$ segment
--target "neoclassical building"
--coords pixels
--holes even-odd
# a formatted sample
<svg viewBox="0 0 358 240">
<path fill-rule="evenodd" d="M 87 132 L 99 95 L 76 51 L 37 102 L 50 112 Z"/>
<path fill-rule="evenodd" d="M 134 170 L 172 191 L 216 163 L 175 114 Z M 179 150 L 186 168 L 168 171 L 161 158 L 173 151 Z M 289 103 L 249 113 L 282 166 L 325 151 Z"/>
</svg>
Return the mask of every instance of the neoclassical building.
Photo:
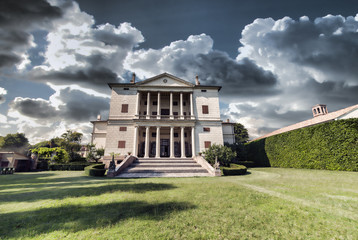
<svg viewBox="0 0 358 240">
<path fill-rule="evenodd" d="M 129 83 L 108 83 L 112 91 L 111 95 L 110 108 L 108 120 L 101 120 L 99 116 L 98 120 L 93 122 L 92 142 L 97 146 L 105 148 L 105 157 L 112 153 L 126 154 L 131 153 L 136 156 L 147 158 L 177 158 L 192 157 L 208 148 L 213 144 L 223 144 L 223 125 L 226 137 L 230 142 L 233 137 L 230 133 L 230 124 L 223 124 L 220 119 L 219 96 L 220 86 L 201 85 L 197 76 L 194 84 L 164 72 L 163 74 L 139 82 L 135 82 L 135 74 Z"/>
</svg>

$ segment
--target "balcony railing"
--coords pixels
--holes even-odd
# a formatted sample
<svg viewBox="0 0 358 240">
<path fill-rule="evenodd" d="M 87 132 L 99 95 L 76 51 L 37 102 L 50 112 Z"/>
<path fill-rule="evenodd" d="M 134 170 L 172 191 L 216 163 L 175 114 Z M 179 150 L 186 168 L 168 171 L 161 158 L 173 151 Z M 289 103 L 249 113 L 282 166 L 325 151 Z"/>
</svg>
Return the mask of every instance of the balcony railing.
<svg viewBox="0 0 358 240">
<path fill-rule="evenodd" d="M 195 120 L 195 116 L 191 116 L 183 115 L 182 116 L 178 115 L 136 115 L 134 116 L 138 119 L 144 119 L 161 120 L 169 120 L 173 119 L 174 120 Z"/>
</svg>

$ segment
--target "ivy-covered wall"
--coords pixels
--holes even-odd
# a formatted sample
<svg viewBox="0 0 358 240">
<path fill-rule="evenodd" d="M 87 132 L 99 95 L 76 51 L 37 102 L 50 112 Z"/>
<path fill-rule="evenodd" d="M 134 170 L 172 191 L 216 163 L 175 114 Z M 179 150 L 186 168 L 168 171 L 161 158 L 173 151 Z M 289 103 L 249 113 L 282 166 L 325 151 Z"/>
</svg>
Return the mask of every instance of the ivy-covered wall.
<svg viewBox="0 0 358 240">
<path fill-rule="evenodd" d="M 348 119 L 344 120 L 339 120 L 299 129 L 273 136 L 246 144 L 245 147 L 247 160 L 255 162 L 257 166 L 268 166 L 277 167 L 300 168 L 336 170 L 354 171 L 358 171 L 358 119 Z"/>
</svg>

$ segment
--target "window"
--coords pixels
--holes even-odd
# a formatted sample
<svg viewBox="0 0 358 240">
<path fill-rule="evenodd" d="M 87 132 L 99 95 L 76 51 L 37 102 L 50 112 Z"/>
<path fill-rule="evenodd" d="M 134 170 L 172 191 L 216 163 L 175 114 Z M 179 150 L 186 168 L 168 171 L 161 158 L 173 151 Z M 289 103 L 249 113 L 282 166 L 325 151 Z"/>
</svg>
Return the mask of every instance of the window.
<svg viewBox="0 0 358 240">
<path fill-rule="evenodd" d="M 156 133 L 154 131 L 152 134 L 152 137 L 156 137 Z"/>
<path fill-rule="evenodd" d="M 121 112 L 124 113 L 128 113 L 128 104 L 122 104 L 122 108 Z"/>
<path fill-rule="evenodd" d="M 187 133 L 185 131 L 184 135 L 185 139 L 187 137 Z"/>
<path fill-rule="evenodd" d="M 143 137 L 146 137 L 146 132 L 143 132 Z"/>
<path fill-rule="evenodd" d="M 175 100 L 173 103 L 173 106 L 177 106 L 178 104 L 177 100 L 176 102 Z"/>
<path fill-rule="evenodd" d="M 123 88 L 123 90 L 129 90 L 129 88 Z"/>
<path fill-rule="evenodd" d="M 153 114 L 151 115 L 157 115 L 157 112 L 155 111 L 151 113 Z"/>
<path fill-rule="evenodd" d="M 121 127 L 120 126 L 119 131 L 127 131 L 127 127 Z"/>
<path fill-rule="evenodd" d="M 210 128 L 204 127 L 203 130 L 205 132 L 210 132 Z"/>
<path fill-rule="evenodd" d="M 147 105 L 147 101 L 146 102 L 145 100 L 144 105 Z"/>
<path fill-rule="evenodd" d="M 201 90 L 201 92 L 207 92 L 207 90 Z"/>
<path fill-rule="evenodd" d="M 170 111 L 169 109 L 161 109 L 161 115 L 169 115 Z"/>
<path fill-rule="evenodd" d="M 183 105 L 184 106 L 186 106 L 186 102 L 184 100 Z"/>
<path fill-rule="evenodd" d="M 174 137 L 177 138 L 179 136 L 178 133 L 174 133 Z"/>
<path fill-rule="evenodd" d="M 143 115 L 147 115 L 147 113 L 148 112 L 144 111 Z"/>
<path fill-rule="evenodd" d="M 125 148 L 125 141 L 118 141 L 118 148 Z"/>
<path fill-rule="evenodd" d="M 202 113 L 205 114 L 209 114 L 209 112 L 208 105 L 202 105 Z"/>
<path fill-rule="evenodd" d="M 185 115 L 183 116 L 186 116 L 186 112 L 182 113 Z"/>
<path fill-rule="evenodd" d="M 153 105 L 158 105 L 158 102 L 157 101 L 153 101 Z"/>
<path fill-rule="evenodd" d="M 211 144 L 211 141 L 206 141 L 204 142 L 205 148 L 210 148 Z"/>
<path fill-rule="evenodd" d="M 177 116 L 178 114 L 178 112 L 173 112 L 173 115 Z"/>
</svg>

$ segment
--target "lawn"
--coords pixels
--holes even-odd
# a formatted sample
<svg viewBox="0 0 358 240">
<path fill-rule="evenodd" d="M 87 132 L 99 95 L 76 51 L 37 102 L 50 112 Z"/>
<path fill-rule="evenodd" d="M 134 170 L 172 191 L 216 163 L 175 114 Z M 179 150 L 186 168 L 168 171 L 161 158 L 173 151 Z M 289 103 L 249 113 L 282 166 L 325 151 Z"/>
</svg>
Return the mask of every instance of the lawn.
<svg viewBox="0 0 358 240">
<path fill-rule="evenodd" d="M 314 170 L 271 168 L 249 169 L 250 175 L 213 178 L 176 178 L 124 179 L 93 178 L 84 176 L 82 172 L 55 172 L 21 173 L 0 176 L 0 239 L 215 239 L 358 239 L 358 173 Z"/>
</svg>

